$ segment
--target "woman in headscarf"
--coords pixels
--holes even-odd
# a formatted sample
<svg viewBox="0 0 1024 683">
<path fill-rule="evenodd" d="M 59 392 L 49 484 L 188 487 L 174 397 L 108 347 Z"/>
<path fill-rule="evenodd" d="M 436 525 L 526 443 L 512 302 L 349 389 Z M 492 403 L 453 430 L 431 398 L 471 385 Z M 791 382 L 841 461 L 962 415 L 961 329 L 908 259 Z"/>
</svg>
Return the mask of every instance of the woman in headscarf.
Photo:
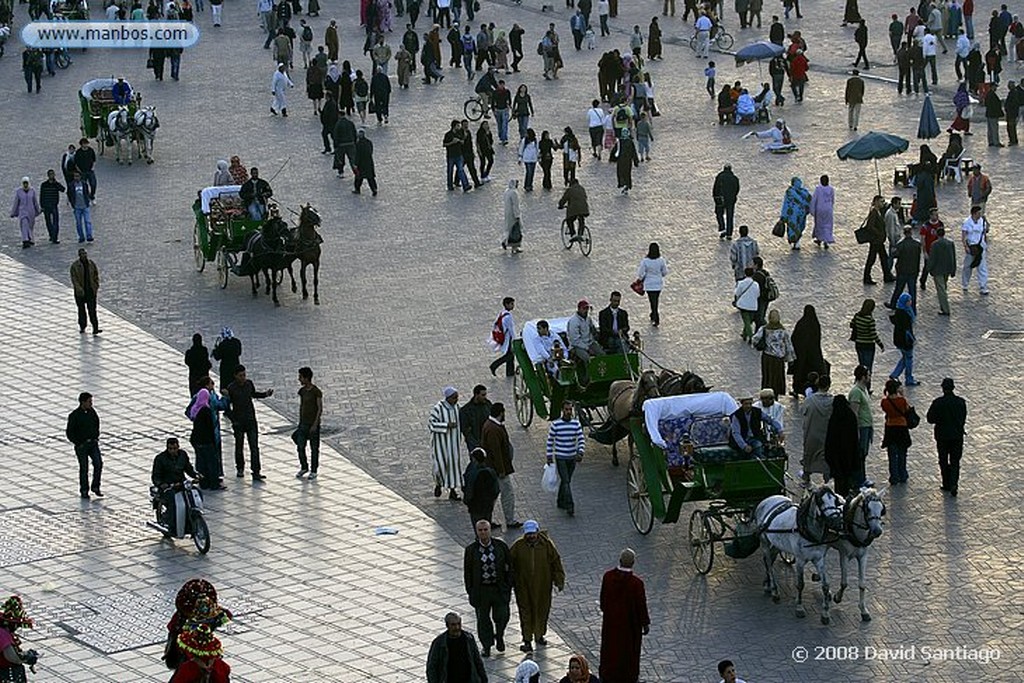
<svg viewBox="0 0 1024 683">
<path fill-rule="evenodd" d="M 834 481 L 834 489 L 837 494 L 845 496 L 849 493 L 853 480 L 860 471 L 862 461 L 860 453 L 857 418 L 850 405 L 846 395 L 838 394 L 832 399 L 832 411 L 827 428 L 824 451 L 830 474 Z"/>
<path fill-rule="evenodd" d="M 559 683 L 600 683 L 596 675 L 590 673 L 589 664 L 585 657 L 579 654 L 572 654 L 569 659 L 567 675 L 562 678 Z"/>
<path fill-rule="evenodd" d="M 623 195 L 627 195 L 633 186 L 632 177 L 632 170 L 634 166 L 639 166 L 639 157 L 630 132 L 628 128 L 621 130 L 618 144 L 618 156 L 616 161 L 617 185 Z"/>
<path fill-rule="evenodd" d="M 916 316 L 912 306 L 912 296 L 907 292 L 903 292 L 897 301 L 896 308 L 890 318 L 894 326 L 893 339 L 893 345 L 901 351 L 901 357 L 894 369 L 889 375 L 890 379 L 897 379 L 905 372 L 907 386 L 916 386 L 920 383 L 913 377 L 913 351 L 916 339 L 913 328 Z"/>
<path fill-rule="evenodd" d="M 324 84 L 325 74 L 315 61 L 309 64 L 306 73 L 306 87 L 307 97 L 314 102 L 314 112 L 318 115 L 321 109 L 321 102 L 324 98 Z"/>
<path fill-rule="evenodd" d="M 241 185 L 249 180 L 249 175 L 247 169 L 241 162 L 239 156 L 231 156 L 229 170 L 234 185 Z"/>
<path fill-rule="evenodd" d="M 17 629 L 23 627 L 33 628 L 33 621 L 27 617 L 21 598 L 13 594 L 4 601 L 0 609 L 0 671 L 7 673 L 3 680 L 8 681 L 26 681 L 25 666 L 33 667 L 39 658 L 35 650 L 22 651 L 21 646 L 21 640 L 16 634 Z"/>
<path fill-rule="evenodd" d="M 325 75 L 323 86 L 328 100 L 334 100 L 337 104 L 340 100 L 340 92 L 342 85 L 342 74 L 338 67 L 337 62 L 330 62 Z"/>
<path fill-rule="evenodd" d="M 505 233 L 501 244 L 503 249 L 511 248 L 512 254 L 517 254 L 522 251 L 520 247 L 522 240 L 522 220 L 517 179 L 510 179 L 506 190 L 503 195 L 505 224 Z"/>
<path fill-rule="evenodd" d="M 953 98 L 953 104 L 956 110 L 956 116 L 947 131 L 951 133 L 955 131 L 961 132 L 965 135 L 973 135 L 970 132 L 971 115 L 967 110 L 970 106 L 970 97 L 968 91 L 968 86 L 966 81 L 961 81 Z"/>
<path fill-rule="evenodd" d="M 502 71 L 506 76 L 509 72 L 507 58 L 510 48 L 505 31 L 499 31 L 497 35 L 493 49 L 495 60 L 495 69 Z"/>
<path fill-rule="evenodd" d="M 217 170 L 215 173 L 213 180 L 213 186 L 225 186 L 234 184 L 229 168 L 228 162 L 224 160 L 219 160 L 217 163 Z"/>
<path fill-rule="evenodd" d="M 793 386 L 792 392 L 794 396 L 802 396 L 808 384 L 808 373 L 825 373 L 825 366 L 821 346 L 821 327 L 815 309 L 812 305 L 806 305 L 803 315 L 794 327 L 791 339 L 796 358 L 792 364 Z"/>
<path fill-rule="evenodd" d="M 767 324 L 756 332 L 753 337 L 754 346 L 761 351 L 761 387 L 773 389 L 776 396 L 782 396 L 785 392 L 786 363 L 793 361 L 796 357 L 791 339 L 781 323 L 781 317 L 777 309 L 773 309 L 769 312 Z"/>
<path fill-rule="evenodd" d="M 817 247 L 823 245 L 826 251 L 834 241 L 833 233 L 834 223 L 834 189 L 830 184 L 829 175 L 821 175 L 820 183 L 815 189 L 811 199 L 809 210 L 814 219 L 814 227 L 812 236 Z"/>
<path fill-rule="evenodd" d="M 811 196 L 807 189 L 803 187 L 802 181 L 797 177 L 792 177 L 790 186 L 785 192 L 781 213 L 781 219 L 785 221 L 787 229 L 787 239 L 793 250 L 800 250 L 799 242 L 806 225 L 806 219 L 811 203 Z"/>
<path fill-rule="evenodd" d="M 353 84 L 355 80 L 355 74 L 353 73 L 349 60 L 342 61 L 339 96 L 339 112 L 343 111 L 347 115 L 351 115 L 355 108 L 355 102 L 353 92 Z"/>
<path fill-rule="evenodd" d="M 187 412 L 187 416 L 193 423 L 190 442 L 195 450 L 196 458 L 196 468 L 201 476 L 200 488 L 207 490 L 227 490 L 222 483 L 223 473 L 220 426 L 218 412 L 228 408 L 228 401 L 215 395 L 213 380 L 207 376 L 196 382 L 199 387 Z"/>
</svg>

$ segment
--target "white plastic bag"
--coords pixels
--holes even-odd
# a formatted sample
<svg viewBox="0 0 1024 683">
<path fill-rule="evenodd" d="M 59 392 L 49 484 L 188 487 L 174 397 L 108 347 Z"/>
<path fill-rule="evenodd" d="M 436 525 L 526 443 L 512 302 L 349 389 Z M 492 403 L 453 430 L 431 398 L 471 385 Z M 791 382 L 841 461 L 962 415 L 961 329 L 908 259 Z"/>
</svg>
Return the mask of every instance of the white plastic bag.
<svg viewBox="0 0 1024 683">
<path fill-rule="evenodd" d="M 544 467 L 541 483 L 542 490 L 547 493 L 557 493 L 560 483 L 559 478 L 555 464 L 546 464 Z"/>
</svg>

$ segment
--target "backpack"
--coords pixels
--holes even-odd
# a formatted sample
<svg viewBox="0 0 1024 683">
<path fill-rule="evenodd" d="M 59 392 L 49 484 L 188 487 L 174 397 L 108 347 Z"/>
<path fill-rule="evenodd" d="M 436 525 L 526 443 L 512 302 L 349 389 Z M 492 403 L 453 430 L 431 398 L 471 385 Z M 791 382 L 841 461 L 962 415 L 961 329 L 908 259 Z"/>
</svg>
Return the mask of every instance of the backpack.
<svg viewBox="0 0 1024 683">
<path fill-rule="evenodd" d="M 491 338 L 495 345 L 503 346 L 506 340 L 506 336 L 503 325 L 503 319 L 508 313 L 507 311 L 503 311 L 496 320 L 492 329 Z"/>
<path fill-rule="evenodd" d="M 771 302 L 776 300 L 779 295 L 779 291 L 774 280 L 770 274 L 766 273 L 765 285 L 767 301 Z"/>
<path fill-rule="evenodd" d="M 302 35 L 302 40 L 306 42 L 312 42 L 314 36 L 311 27 L 307 25 L 303 28 Z"/>
<path fill-rule="evenodd" d="M 538 43 L 537 50 L 537 54 L 541 56 L 543 56 L 545 52 L 544 50 L 544 46 L 543 41 L 542 41 Z"/>
</svg>

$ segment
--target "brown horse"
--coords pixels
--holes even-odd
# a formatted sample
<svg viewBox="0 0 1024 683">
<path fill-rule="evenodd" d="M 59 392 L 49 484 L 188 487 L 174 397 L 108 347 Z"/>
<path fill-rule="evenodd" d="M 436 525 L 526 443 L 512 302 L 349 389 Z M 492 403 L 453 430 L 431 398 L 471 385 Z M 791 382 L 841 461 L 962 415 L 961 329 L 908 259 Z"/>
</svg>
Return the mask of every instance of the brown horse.
<svg viewBox="0 0 1024 683">
<path fill-rule="evenodd" d="M 631 380 L 619 380 L 612 383 L 609 388 L 608 411 L 608 420 L 619 427 L 618 439 L 624 431 L 629 440 L 630 448 L 632 450 L 632 437 L 629 431 L 629 422 L 630 418 L 641 414 L 643 404 L 646 399 L 660 396 L 657 376 L 651 369 L 641 373 L 638 383 Z M 619 466 L 616 440 L 612 442 L 612 466 Z"/>
<path fill-rule="evenodd" d="M 699 375 L 686 370 L 682 374 L 666 369 L 659 374 L 657 382 L 660 396 L 671 396 L 698 393 L 707 393 L 711 388 L 707 386 Z"/>
<path fill-rule="evenodd" d="M 299 223 L 297 228 L 292 229 L 290 240 L 290 251 L 294 261 L 298 259 L 303 300 L 307 300 L 309 296 L 307 285 L 306 269 L 310 264 L 313 268 L 313 296 L 315 306 L 320 304 L 318 292 L 318 276 L 320 264 L 322 238 L 317 230 L 321 223 L 321 219 L 317 211 L 308 204 L 301 207 Z M 291 288 L 293 293 L 297 292 L 297 287 L 292 268 L 291 261 L 286 268 L 291 281 Z"/>
</svg>

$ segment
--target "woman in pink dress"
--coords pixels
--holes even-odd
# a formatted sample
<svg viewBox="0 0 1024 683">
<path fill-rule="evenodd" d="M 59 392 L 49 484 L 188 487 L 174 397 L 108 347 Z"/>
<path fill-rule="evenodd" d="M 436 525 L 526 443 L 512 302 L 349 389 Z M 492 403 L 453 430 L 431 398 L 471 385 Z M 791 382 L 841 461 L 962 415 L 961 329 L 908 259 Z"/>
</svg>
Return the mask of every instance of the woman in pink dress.
<svg viewBox="0 0 1024 683">
<path fill-rule="evenodd" d="M 392 31 L 392 5 L 390 0 L 376 0 L 377 12 L 377 31 L 381 33 Z"/>
<path fill-rule="evenodd" d="M 815 188 L 810 205 L 810 212 L 814 219 L 813 237 L 814 243 L 820 247 L 823 243 L 826 250 L 834 241 L 833 233 L 834 221 L 834 189 L 831 185 L 827 174 L 820 177 L 820 184 Z"/>
</svg>

